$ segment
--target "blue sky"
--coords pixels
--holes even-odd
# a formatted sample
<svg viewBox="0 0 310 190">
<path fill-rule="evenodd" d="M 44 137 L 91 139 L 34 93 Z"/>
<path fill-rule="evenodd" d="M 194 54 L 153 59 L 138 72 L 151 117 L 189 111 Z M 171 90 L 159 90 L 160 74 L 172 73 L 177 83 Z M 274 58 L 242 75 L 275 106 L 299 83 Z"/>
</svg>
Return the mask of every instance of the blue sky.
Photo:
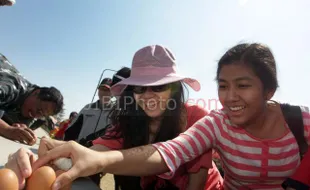
<svg viewBox="0 0 310 190">
<path fill-rule="evenodd" d="M 202 88 L 200 92 L 190 91 L 190 97 L 196 100 L 205 98 L 206 106 L 208 110 L 216 105 L 207 99 L 218 99 L 215 80 L 216 62 L 227 49 L 240 42 L 260 42 L 268 45 L 272 48 L 277 61 L 280 86 L 274 98 L 281 101 L 310 106 L 309 90 L 307 85 L 310 78 L 309 69 L 310 58 L 309 53 L 310 36 L 309 13 L 310 0 L 218 0 L 214 1 L 200 0 L 187 1 L 171 0 L 144 1 L 140 0 L 107 1 L 103 0 L 57 0 L 49 1 L 33 0 L 29 1 L 17 0 L 13 7 L 0 7 L 1 24 L 0 31 L 0 50 L 20 71 L 27 78 L 34 83 L 43 86 L 54 86 L 60 89 L 65 98 L 66 116 L 72 111 L 79 111 L 83 106 L 91 101 L 102 70 L 106 68 L 118 70 L 122 66 L 130 66 L 133 55 L 141 47 L 152 44 L 161 44 L 170 48 L 174 53 L 178 61 L 178 66 L 181 73 L 195 78 L 201 82 Z M 108 72 L 103 76 L 108 77 L 114 73 Z"/>
</svg>

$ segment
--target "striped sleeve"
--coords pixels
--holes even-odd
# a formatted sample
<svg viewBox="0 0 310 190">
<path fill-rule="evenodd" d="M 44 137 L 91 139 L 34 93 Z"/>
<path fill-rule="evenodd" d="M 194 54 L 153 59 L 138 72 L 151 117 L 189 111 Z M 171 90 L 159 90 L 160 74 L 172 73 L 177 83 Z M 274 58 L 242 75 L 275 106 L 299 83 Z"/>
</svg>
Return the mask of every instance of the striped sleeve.
<svg viewBox="0 0 310 190">
<path fill-rule="evenodd" d="M 304 106 L 300 106 L 302 111 L 303 120 L 304 128 L 304 134 L 307 141 L 308 145 L 310 145 L 310 117 L 309 108 Z"/>
<path fill-rule="evenodd" d="M 166 173 L 159 175 L 159 177 L 166 179 L 172 178 L 175 172 L 179 166 L 196 158 L 212 148 L 216 141 L 215 131 L 215 127 L 218 127 L 215 120 L 219 120 L 211 111 L 210 115 L 204 117 L 198 121 L 191 127 L 186 131 L 174 139 L 164 142 L 157 143 L 153 145 L 159 152 L 164 160 L 170 171 Z"/>
</svg>

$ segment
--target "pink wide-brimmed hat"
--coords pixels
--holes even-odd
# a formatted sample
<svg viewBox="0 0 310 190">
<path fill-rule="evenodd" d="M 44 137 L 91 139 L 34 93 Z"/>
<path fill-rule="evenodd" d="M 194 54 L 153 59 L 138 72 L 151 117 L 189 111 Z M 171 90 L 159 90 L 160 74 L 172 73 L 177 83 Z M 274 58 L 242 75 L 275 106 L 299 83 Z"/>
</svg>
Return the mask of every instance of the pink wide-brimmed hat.
<svg viewBox="0 0 310 190">
<path fill-rule="evenodd" d="M 196 79 L 190 78 L 177 74 L 175 57 L 173 55 L 168 49 L 162 46 L 158 45 L 150 45 L 152 46 L 147 46 L 137 51 L 134 56 L 133 59 L 130 77 L 123 80 L 111 87 L 111 91 L 113 95 L 117 96 L 121 94 L 128 85 L 137 86 L 155 86 L 167 84 L 172 83 L 178 81 L 182 81 L 191 87 L 193 90 L 198 91 L 200 90 L 200 83 Z"/>
</svg>

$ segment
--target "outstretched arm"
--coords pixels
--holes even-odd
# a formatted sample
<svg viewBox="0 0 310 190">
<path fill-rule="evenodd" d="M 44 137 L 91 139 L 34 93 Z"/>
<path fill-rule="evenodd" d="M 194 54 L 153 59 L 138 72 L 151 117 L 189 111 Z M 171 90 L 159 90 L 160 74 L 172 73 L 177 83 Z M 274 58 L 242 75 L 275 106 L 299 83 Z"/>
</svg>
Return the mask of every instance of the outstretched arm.
<svg viewBox="0 0 310 190">
<path fill-rule="evenodd" d="M 106 154 L 101 155 L 106 159 L 101 165 L 103 170 L 108 173 L 118 174 L 119 175 L 144 176 L 158 174 L 163 173 L 169 171 L 168 168 L 157 149 L 151 145 L 142 146 L 134 148 L 121 151 L 110 151 Z"/>
<path fill-rule="evenodd" d="M 210 131 L 215 131 L 208 125 L 212 122 L 208 116 L 197 123 L 184 133 L 172 140 L 165 142 L 128 149 L 120 151 L 116 151 L 98 152 L 84 147 L 73 141 L 71 141 L 60 146 L 53 148 L 40 158 L 34 165 L 34 169 L 35 169 L 58 158 L 63 157 L 71 158 L 73 165 L 71 169 L 57 178 L 55 185 L 59 184 L 62 186 L 67 184 L 79 177 L 86 177 L 101 172 L 122 175 L 144 176 L 158 174 L 163 178 L 172 178 L 175 170 L 181 165 L 199 156 L 211 148 L 215 140 L 213 139 L 215 135 Z"/>
<path fill-rule="evenodd" d="M 172 140 L 167 141 L 145 146 L 119 151 L 110 151 L 104 154 L 106 163 L 102 169 L 108 173 L 123 175 L 145 176 L 149 175 L 160 174 L 160 177 L 169 179 L 169 178 L 173 177 L 174 173 L 179 166 L 196 158 L 212 148 L 213 144 L 215 141 L 215 135 L 212 123 L 213 117 L 207 116 L 200 120 L 191 127 L 188 130 Z"/>
</svg>

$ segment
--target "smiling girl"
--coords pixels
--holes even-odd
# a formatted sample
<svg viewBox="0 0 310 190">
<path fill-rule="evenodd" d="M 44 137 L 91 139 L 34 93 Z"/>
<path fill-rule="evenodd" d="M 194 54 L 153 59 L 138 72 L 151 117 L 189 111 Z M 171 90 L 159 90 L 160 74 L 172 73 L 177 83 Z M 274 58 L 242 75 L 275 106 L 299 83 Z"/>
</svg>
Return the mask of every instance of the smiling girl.
<svg viewBox="0 0 310 190">
<path fill-rule="evenodd" d="M 218 94 L 220 102 L 223 106 L 223 110 L 215 110 L 198 122 L 186 132 L 174 140 L 163 143 L 158 143 L 154 145 L 160 153 L 172 171 L 179 166 L 171 163 L 182 163 L 192 159 L 201 153 L 214 147 L 220 154 L 222 160 L 225 173 L 224 185 L 226 189 L 282 189 L 281 184 L 285 178 L 291 175 L 300 163 L 299 151 L 297 143 L 284 118 L 279 104 L 274 101 L 270 101 L 274 94 L 278 86 L 275 60 L 269 48 L 260 44 L 241 44 L 232 48 L 222 56 L 218 64 L 217 74 L 216 78 L 218 83 Z M 306 139 L 309 139 L 308 132 L 310 128 L 310 117 L 306 108 L 302 107 L 303 119 Z M 181 149 L 192 149 L 189 154 L 175 158 L 175 152 L 177 148 L 176 143 L 184 145 Z M 199 140 L 199 146 L 196 148 L 190 146 L 194 140 Z"/>
</svg>

